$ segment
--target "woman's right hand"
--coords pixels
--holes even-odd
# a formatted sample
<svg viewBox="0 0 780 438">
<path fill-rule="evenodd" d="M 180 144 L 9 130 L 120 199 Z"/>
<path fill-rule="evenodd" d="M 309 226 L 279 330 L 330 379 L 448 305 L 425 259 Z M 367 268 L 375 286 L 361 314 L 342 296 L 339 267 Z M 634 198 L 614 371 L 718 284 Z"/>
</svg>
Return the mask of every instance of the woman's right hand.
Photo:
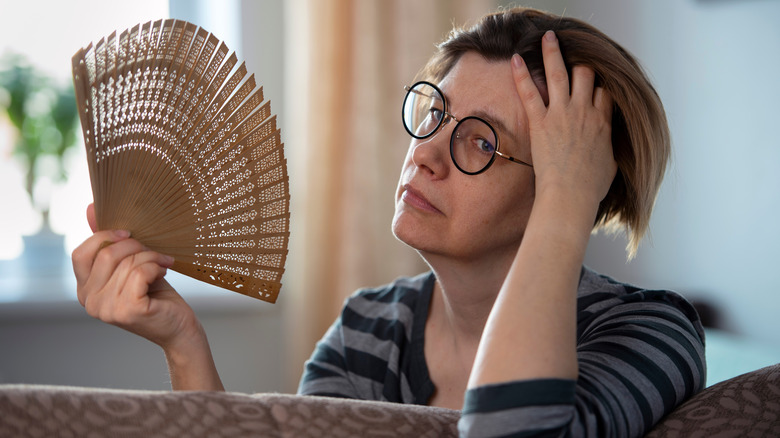
<svg viewBox="0 0 780 438">
<path fill-rule="evenodd" d="M 128 232 L 119 230 L 111 231 L 97 231 L 93 204 L 87 208 L 87 217 L 94 234 L 73 251 L 72 260 L 77 283 L 78 299 L 89 315 L 93 317 L 141 336 L 157 344 L 167 351 L 176 349 L 180 346 L 192 344 L 192 340 L 205 336 L 193 311 L 164 278 L 168 268 L 174 264 L 171 257 L 146 249 L 141 243 L 131 238 Z"/>
<path fill-rule="evenodd" d="M 173 390 L 224 390 L 212 357 L 206 334 L 191 308 L 164 278 L 168 268 L 173 265 L 173 258 L 147 249 L 139 242 L 131 238 L 127 230 L 97 231 L 94 209 L 92 203 L 87 210 L 87 217 L 94 234 L 73 251 L 72 258 L 77 283 L 78 299 L 91 316 L 141 336 L 163 347 L 167 361 Z"/>
</svg>

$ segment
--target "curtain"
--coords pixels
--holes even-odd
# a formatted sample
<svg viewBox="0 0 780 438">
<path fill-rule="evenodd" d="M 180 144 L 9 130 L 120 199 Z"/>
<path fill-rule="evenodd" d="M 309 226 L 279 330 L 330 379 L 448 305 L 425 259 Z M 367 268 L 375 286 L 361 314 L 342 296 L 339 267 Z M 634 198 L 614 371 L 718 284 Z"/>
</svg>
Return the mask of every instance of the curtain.
<svg viewBox="0 0 780 438">
<path fill-rule="evenodd" d="M 386 284 L 401 275 L 415 275 L 428 269 L 417 254 L 394 238 L 391 232 L 395 189 L 410 138 L 402 126 L 400 114 L 405 85 L 409 84 L 454 24 L 466 23 L 494 9 L 492 0 L 407 0 L 385 1 L 355 0 L 293 0 L 285 3 L 285 139 L 291 188 L 291 239 L 283 290 L 285 329 L 284 341 L 287 346 L 288 388 L 294 392 L 302 371 L 302 366 L 321 337 L 337 316 L 345 298 L 359 288 Z"/>
</svg>

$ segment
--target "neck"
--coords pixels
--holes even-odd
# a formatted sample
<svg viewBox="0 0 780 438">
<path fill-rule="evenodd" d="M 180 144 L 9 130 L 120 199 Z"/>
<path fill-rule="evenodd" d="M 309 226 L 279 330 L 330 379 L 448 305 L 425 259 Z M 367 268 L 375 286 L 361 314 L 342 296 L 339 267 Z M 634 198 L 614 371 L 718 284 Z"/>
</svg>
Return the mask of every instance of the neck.
<svg viewBox="0 0 780 438">
<path fill-rule="evenodd" d="M 513 260 L 517 248 L 513 248 L 504 255 L 497 253 L 493 256 L 470 260 L 457 260 L 447 257 L 429 254 L 421 254 L 436 275 L 437 282 L 431 302 L 430 317 L 441 321 L 442 325 L 448 328 L 456 338 L 477 345 L 488 317 Z"/>
</svg>

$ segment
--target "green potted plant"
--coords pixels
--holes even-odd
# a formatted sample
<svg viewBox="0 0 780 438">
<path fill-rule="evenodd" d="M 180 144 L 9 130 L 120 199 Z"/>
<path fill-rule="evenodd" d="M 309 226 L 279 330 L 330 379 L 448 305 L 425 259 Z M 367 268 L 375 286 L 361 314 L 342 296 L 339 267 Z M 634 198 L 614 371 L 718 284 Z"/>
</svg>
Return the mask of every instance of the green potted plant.
<svg viewBox="0 0 780 438">
<path fill-rule="evenodd" d="M 47 176 L 55 181 L 62 181 L 67 177 L 64 165 L 64 157 L 67 150 L 76 144 L 78 129 L 78 111 L 72 85 L 59 86 L 50 78 L 45 76 L 27 62 L 23 56 L 15 54 L 3 56 L 0 62 L 0 104 L 17 134 L 13 151 L 15 156 L 20 159 L 26 174 L 25 188 L 31 200 L 41 214 L 44 228 L 49 229 L 49 199 L 36 199 L 35 193 L 36 185 L 42 176 Z M 55 164 L 53 168 L 41 165 L 44 157 L 51 157 L 47 161 Z"/>
<path fill-rule="evenodd" d="M 42 178 L 47 177 L 53 182 L 64 181 L 67 176 L 64 159 L 67 151 L 78 142 L 78 112 L 72 85 L 58 86 L 55 81 L 40 72 L 19 55 L 7 55 L 0 59 L 0 108 L 16 131 L 12 154 L 21 162 L 25 175 L 24 185 L 33 205 L 42 216 L 42 227 L 38 233 L 23 237 L 24 251 L 19 259 L 2 268 L 23 280 L 22 291 L 37 294 L 43 291 L 61 289 L 62 279 L 66 274 L 68 265 L 63 236 L 52 231 L 49 221 L 50 201 L 51 194 L 44 190 L 35 191 Z"/>
</svg>

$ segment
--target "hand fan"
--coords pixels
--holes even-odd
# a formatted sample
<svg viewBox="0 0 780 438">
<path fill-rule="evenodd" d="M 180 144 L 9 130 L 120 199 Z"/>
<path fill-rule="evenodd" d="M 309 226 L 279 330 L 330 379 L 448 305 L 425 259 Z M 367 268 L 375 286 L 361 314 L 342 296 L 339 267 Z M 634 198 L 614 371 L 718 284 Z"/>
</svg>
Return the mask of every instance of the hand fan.
<svg viewBox="0 0 780 438">
<path fill-rule="evenodd" d="M 187 22 L 169 19 L 136 25 L 116 36 L 116 32 L 78 51 L 72 59 L 73 76 L 86 149 L 98 229 L 125 229 L 148 248 L 175 257 L 174 270 L 200 280 L 269 302 L 275 302 L 281 285 L 289 237 L 289 187 L 284 153 L 276 120 L 253 77 L 220 40 L 202 28 Z"/>
</svg>

